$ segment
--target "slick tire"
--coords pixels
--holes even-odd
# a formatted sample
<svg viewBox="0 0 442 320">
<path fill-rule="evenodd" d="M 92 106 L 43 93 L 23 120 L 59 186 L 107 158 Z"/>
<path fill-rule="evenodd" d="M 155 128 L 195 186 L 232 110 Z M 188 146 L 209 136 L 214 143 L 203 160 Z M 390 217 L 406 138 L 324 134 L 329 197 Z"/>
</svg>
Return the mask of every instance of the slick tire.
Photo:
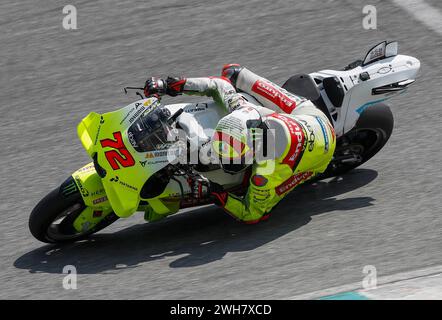
<svg viewBox="0 0 442 320">
<path fill-rule="evenodd" d="M 357 163 L 348 163 L 336 161 L 332 161 L 326 170 L 321 176 L 321 179 L 335 176 L 343 174 L 365 163 L 380 151 L 385 145 L 389 139 L 392 133 L 394 124 L 394 118 L 389 106 L 381 102 L 366 109 L 361 115 L 353 129 L 338 139 L 334 155 L 337 159 L 349 152 L 356 154 L 361 158 Z"/>
<path fill-rule="evenodd" d="M 45 196 L 35 207 L 30 214 L 29 223 L 29 229 L 32 235 L 38 240 L 48 243 L 57 243 L 72 242 L 84 239 L 115 222 L 119 218 L 113 212 L 108 215 L 93 228 L 84 232 L 78 232 L 73 227 L 73 223 L 85 208 L 84 202 L 78 190 L 68 195 L 62 194 L 62 188 L 64 185 L 74 183 L 72 176 L 59 187 L 55 189 Z M 59 224 L 54 223 L 62 218 Z"/>
</svg>

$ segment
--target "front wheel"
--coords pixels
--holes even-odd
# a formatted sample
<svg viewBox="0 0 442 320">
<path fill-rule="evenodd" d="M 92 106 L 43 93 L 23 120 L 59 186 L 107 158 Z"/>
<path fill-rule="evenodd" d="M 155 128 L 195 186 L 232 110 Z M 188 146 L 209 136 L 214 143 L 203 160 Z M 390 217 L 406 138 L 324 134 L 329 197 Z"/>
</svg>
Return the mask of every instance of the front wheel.
<svg viewBox="0 0 442 320">
<path fill-rule="evenodd" d="M 35 238 L 43 242 L 51 243 L 70 242 L 81 240 L 115 222 L 119 218 L 113 212 L 109 213 L 99 222 L 93 227 L 84 231 L 77 231 L 74 227 L 74 222 L 86 208 L 83 200 L 78 190 L 68 195 L 62 193 L 63 186 L 74 183 L 71 177 L 60 187 L 55 189 L 43 198 L 36 206 L 31 213 L 29 220 L 29 227 L 30 231 Z"/>
<path fill-rule="evenodd" d="M 354 128 L 343 136 L 338 139 L 333 159 L 326 170 L 320 177 L 325 178 L 343 174 L 361 165 L 367 161 L 380 151 L 385 145 L 389 139 L 392 133 L 394 122 L 393 115 L 389 107 L 384 104 L 380 103 L 370 107 L 363 112 L 357 122 Z"/>
</svg>

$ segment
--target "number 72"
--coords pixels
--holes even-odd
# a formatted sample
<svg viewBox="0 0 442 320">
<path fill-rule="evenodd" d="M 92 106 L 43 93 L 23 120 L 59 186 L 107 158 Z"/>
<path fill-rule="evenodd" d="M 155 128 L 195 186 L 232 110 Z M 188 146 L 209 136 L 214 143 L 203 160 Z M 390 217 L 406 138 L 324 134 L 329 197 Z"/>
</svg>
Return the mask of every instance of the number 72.
<svg viewBox="0 0 442 320">
<path fill-rule="evenodd" d="M 135 160 L 125 146 L 122 137 L 121 132 L 114 132 L 113 135 L 115 140 L 110 139 L 106 139 L 100 140 L 100 143 L 103 148 L 107 147 L 115 149 L 115 150 L 106 151 L 105 154 L 106 158 L 113 169 L 116 170 L 120 169 L 120 165 L 123 167 L 130 167 L 135 165 Z"/>
</svg>

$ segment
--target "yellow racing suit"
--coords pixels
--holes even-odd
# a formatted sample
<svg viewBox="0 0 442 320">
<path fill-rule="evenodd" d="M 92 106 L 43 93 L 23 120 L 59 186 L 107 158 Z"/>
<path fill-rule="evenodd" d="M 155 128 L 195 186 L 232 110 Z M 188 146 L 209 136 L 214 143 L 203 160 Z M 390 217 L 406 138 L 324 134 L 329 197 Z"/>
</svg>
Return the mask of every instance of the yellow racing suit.
<svg viewBox="0 0 442 320">
<path fill-rule="evenodd" d="M 249 223 L 254 223 L 266 219 L 274 206 L 297 186 L 325 170 L 332 158 L 336 143 L 335 133 L 333 127 L 324 113 L 315 107 L 311 101 L 294 95 L 261 77 L 244 68 L 239 74 L 235 88 L 227 78 L 187 78 L 183 88 L 183 93 L 211 96 L 219 103 L 225 106 L 230 112 L 239 108 L 252 106 L 260 112 L 267 127 L 274 130 L 276 137 L 275 158 L 267 160 L 254 162 L 247 192 L 242 198 L 229 193 L 218 195 L 218 199 L 225 211 L 237 219 Z M 243 98 L 236 89 L 247 93 L 257 100 L 259 105 Z"/>
</svg>

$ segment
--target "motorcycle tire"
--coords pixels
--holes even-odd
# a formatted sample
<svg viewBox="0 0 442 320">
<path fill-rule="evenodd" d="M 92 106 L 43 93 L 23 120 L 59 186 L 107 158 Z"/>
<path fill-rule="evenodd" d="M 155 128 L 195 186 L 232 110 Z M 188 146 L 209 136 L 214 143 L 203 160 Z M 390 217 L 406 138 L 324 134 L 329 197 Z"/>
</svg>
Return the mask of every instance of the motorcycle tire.
<svg viewBox="0 0 442 320">
<path fill-rule="evenodd" d="M 73 223 L 85 208 L 85 204 L 77 187 L 76 191 L 68 195 L 62 194 L 62 186 L 68 183 L 74 183 L 71 176 L 66 182 L 46 195 L 35 207 L 30 214 L 29 223 L 29 228 L 32 235 L 37 239 L 43 242 L 50 243 L 57 243 L 72 242 L 82 240 L 115 222 L 119 218 L 113 211 L 91 229 L 83 232 L 79 232 L 74 229 Z M 54 223 L 61 219 L 59 224 Z"/>
<path fill-rule="evenodd" d="M 380 151 L 385 145 L 389 139 L 392 133 L 394 124 L 394 119 L 390 107 L 382 103 L 378 103 L 368 108 L 362 113 L 353 129 L 338 139 L 334 155 L 334 159 L 338 159 L 348 153 L 354 154 L 359 157 L 359 161 L 355 162 L 342 162 L 333 160 L 323 174 L 319 175 L 321 179 L 335 176 L 343 174 L 365 163 Z"/>
</svg>

